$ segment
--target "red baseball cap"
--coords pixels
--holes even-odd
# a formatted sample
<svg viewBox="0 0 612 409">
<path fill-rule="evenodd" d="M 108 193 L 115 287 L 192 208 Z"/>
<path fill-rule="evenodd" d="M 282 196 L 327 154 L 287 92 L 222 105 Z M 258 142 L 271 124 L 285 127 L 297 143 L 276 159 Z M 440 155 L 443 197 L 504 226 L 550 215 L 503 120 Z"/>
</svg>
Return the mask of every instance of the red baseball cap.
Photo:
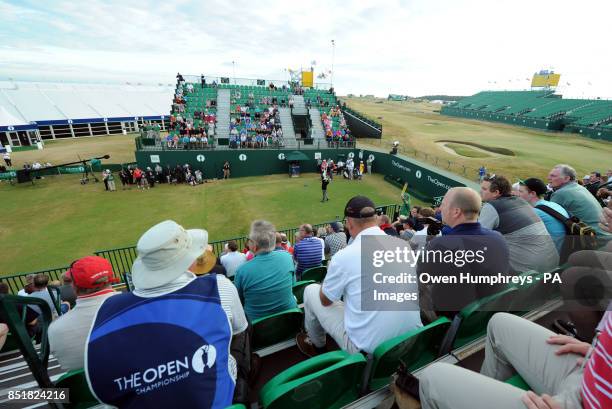
<svg viewBox="0 0 612 409">
<path fill-rule="evenodd" d="M 110 262 L 104 258 L 96 256 L 87 256 L 73 262 L 68 272 L 74 283 L 77 287 L 91 289 L 100 288 L 120 281 L 114 277 L 114 276 Z"/>
</svg>

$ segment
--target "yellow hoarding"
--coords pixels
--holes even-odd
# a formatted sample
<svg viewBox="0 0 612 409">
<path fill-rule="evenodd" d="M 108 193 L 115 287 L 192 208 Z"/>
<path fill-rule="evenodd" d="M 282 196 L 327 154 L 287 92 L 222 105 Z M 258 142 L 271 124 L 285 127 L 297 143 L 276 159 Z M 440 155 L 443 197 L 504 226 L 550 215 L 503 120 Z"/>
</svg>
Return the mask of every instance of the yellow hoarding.
<svg viewBox="0 0 612 409">
<path fill-rule="evenodd" d="M 305 87 L 313 87 L 313 72 L 311 71 L 302 71 L 302 86 Z"/>
<path fill-rule="evenodd" d="M 533 87 L 557 87 L 560 79 L 560 74 L 550 73 L 552 74 L 534 74 L 531 85 Z"/>
</svg>

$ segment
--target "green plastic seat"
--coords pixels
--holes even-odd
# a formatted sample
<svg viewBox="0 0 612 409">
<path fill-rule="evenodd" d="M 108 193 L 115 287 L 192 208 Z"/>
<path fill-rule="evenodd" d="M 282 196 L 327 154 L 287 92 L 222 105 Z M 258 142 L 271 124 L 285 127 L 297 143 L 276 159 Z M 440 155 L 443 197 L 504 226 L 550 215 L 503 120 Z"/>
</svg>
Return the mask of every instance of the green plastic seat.
<svg viewBox="0 0 612 409">
<path fill-rule="evenodd" d="M 323 266 L 317 266 L 319 267 L 315 267 L 307 269 L 302 273 L 301 281 L 312 280 L 316 282 L 322 282 L 326 274 L 327 270 L 327 268 Z"/>
<path fill-rule="evenodd" d="M 507 380 L 506 381 L 505 383 L 512 385 L 523 390 L 528 391 L 532 389 L 530 387 L 518 373 Z"/>
<path fill-rule="evenodd" d="M 515 287 L 510 287 L 502 291 L 471 303 L 460 311 L 453 319 L 448 332 L 442 344 L 440 352 L 443 355 L 448 353 L 452 350 L 463 346 L 486 334 L 487 326 L 490 319 L 496 312 L 506 312 L 510 310 L 511 302 L 517 291 Z"/>
<path fill-rule="evenodd" d="M 56 387 L 61 388 L 69 388 L 70 404 L 63 404 L 68 408 L 76 408 L 74 409 L 88 408 L 100 404 L 100 402 L 94 397 L 89 388 L 83 368 L 69 372 L 65 374 L 56 381 Z"/>
<path fill-rule="evenodd" d="M 294 283 L 292 289 L 293 295 L 295 296 L 298 304 L 304 303 L 303 302 L 303 294 L 305 289 L 308 285 L 316 283 L 314 280 L 304 280 Z"/>
<path fill-rule="evenodd" d="M 384 342 L 377 347 L 369 358 L 372 362 L 367 374 L 367 381 L 370 390 L 375 390 L 389 383 L 389 378 L 397 369 L 401 361 L 404 363 L 409 371 L 418 369 L 434 361 L 437 357 L 441 343 L 452 322 L 448 318 L 443 317 L 423 327 L 418 328 Z"/>
<path fill-rule="evenodd" d="M 529 271 L 521 274 L 521 276 L 532 276 L 533 280 L 531 284 L 526 284 L 522 286 L 518 284 L 514 286 L 517 290 L 512 300 L 510 311 L 515 314 L 519 315 L 523 315 L 528 312 L 540 307 L 545 303 L 556 297 L 560 296 L 560 287 L 551 283 L 544 283 L 543 278 L 544 274 L 536 271 Z"/>
<path fill-rule="evenodd" d="M 246 409 L 246 406 L 242 404 L 235 404 L 230 406 L 229 406 L 224 409 Z"/>
<path fill-rule="evenodd" d="M 266 409 L 332 409 L 339 408 L 357 399 L 359 395 L 359 382 L 366 364 L 366 358 L 360 354 L 349 354 L 344 351 L 333 351 L 312 358 L 302 362 L 284 371 L 273 378 L 261 389 L 259 396 L 260 404 Z"/>
<path fill-rule="evenodd" d="M 255 350 L 259 349 L 285 341 L 294 337 L 301 330 L 303 321 L 303 312 L 298 308 L 294 308 L 289 310 L 277 313 L 252 321 L 253 331 L 252 345 Z"/>
</svg>

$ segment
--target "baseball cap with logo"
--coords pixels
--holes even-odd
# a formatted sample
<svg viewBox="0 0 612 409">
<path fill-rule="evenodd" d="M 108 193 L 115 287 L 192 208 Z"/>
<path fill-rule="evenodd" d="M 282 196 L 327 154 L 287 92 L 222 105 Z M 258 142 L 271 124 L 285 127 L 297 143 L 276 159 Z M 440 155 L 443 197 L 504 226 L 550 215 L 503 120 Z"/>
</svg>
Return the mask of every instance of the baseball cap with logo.
<svg viewBox="0 0 612 409">
<path fill-rule="evenodd" d="M 376 214 L 375 204 L 368 197 L 362 196 L 355 196 L 348 201 L 345 207 L 344 214 L 345 217 L 356 218 L 367 218 L 375 216 Z"/>
<path fill-rule="evenodd" d="M 94 256 L 87 256 L 73 262 L 67 273 L 72 279 L 75 286 L 82 288 L 93 289 L 104 287 L 121 281 L 114 277 L 114 276 L 110 262 L 102 257 Z"/>
</svg>

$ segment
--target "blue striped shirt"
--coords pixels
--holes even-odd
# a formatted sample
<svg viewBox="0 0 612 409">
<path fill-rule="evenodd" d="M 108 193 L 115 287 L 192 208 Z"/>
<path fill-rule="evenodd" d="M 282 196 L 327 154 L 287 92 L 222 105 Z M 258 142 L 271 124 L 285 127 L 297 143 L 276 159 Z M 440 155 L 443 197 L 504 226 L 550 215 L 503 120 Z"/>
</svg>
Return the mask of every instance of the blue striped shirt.
<svg viewBox="0 0 612 409">
<path fill-rule="evenodd" d="M 294 259 L 297 261 L 296 276 L 297 281 L 301 279 L 301 275 L 306 269 L 319 266 L 321 265 L 323 248 L 321 240 L 311 236 L 303 239 L 294 246 Z"/>
</svg>

